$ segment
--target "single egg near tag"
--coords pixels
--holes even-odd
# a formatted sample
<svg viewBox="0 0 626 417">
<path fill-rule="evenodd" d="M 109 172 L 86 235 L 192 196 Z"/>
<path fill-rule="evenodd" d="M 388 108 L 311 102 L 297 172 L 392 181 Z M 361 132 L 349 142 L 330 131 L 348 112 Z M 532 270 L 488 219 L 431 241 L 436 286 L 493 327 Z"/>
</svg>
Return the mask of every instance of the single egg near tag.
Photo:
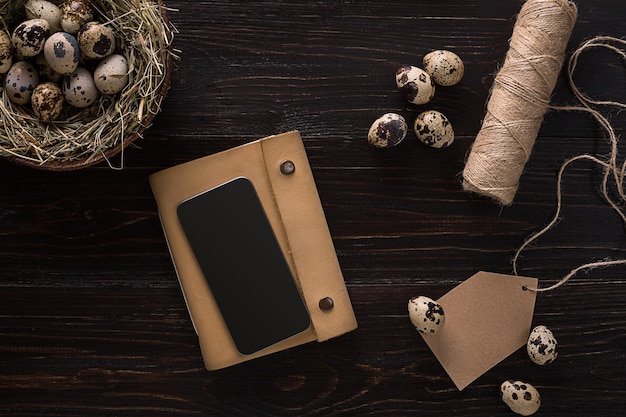
<svg viewBox="0 0 626 417">
<path fill-rule="evenodd" d="M 410 321 L 419 333 L 428 334 L 433 334 L 443 327 L 445 320 L 445 314 L 443 308 L 433 300 L 424 296 L 418 296 L 410 299 L 408 303 L 408 309 Z"/>
<path fill-rule="evenodd" d="M 445 311 L 447 324 L 436 333 L 422 336 L 458 389 L 462 390 L 479 377 L 527 343 L 532 321 L 536 297 L 536 292 L 526 290 L 522 288 L 537 288 L 538 279 L 485 272 L 479 272 L 454 288 L 437 301 Z"/>
<path fill-rule="evenodd" d="M 530 384 L 521 381 L 509 380 L 501 384 L 501 397 L 504 403 L 508 405 L 511 410 L 516 413 L 525 416 L 529 416 L 537 412 L 541 405 L 541 396 L 535 387 Z"/>
<path fill-rule="evenodd" d="M 536 326 L 530 334 L 527 343 L 527 352 L 531 360 L 538 365 L 547 365 L 553 362 L 556 358 L 558 354 L 558 344 L 552 332 L 546 326 L 540 325 L 541 326 Z"/>
</svg>

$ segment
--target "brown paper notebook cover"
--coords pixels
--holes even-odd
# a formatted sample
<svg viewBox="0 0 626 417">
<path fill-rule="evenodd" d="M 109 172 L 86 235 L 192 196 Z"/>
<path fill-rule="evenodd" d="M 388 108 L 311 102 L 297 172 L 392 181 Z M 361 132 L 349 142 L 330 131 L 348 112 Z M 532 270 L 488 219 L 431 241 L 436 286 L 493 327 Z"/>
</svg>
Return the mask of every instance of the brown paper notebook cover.
<svg viewBox="0 0 626 417">
<path fill-rule="evenodd" d="M 229 366 L 315 340 L 324 341 L 356 329 L 357 325 L 303 144 L 299 133 L 294 131 L 266 138 L 155 173 L 149 179 L 157 204 L 161 221 L 181 286 L 199 340 L 206 368 L 211 370 Z M 242 355 L 236 348 L 218 307 L 177 217 L 176 210 L 181 202 L 238 177 L 247 177 L 253 184 L 311 317 L 311 326 L 305 331 L 251 355 Z M 295 170 L 291 175 L 281 174 L 281 164 L 286 160 L 294 162 Z M 327 297 L 333 299 L 333 309 L 323 311 L 318 302 Z"/>
</svg>

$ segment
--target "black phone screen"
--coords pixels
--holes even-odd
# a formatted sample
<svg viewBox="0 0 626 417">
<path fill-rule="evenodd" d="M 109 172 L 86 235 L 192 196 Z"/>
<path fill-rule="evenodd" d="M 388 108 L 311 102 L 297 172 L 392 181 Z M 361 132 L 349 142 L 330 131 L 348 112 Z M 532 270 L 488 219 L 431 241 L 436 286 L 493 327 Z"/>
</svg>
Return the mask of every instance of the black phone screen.
<svg viewBox="0 0 626 417">
<path fill-rule="evenodd" d="M 281 249 L 252 183 L 248 178 L 240 177 L 184 201 L 177 207 L 177 216 L 239 352 L 245 355 L 249 355 L 304 331 L 310 326 L 310 317 Z"/>
</svg>

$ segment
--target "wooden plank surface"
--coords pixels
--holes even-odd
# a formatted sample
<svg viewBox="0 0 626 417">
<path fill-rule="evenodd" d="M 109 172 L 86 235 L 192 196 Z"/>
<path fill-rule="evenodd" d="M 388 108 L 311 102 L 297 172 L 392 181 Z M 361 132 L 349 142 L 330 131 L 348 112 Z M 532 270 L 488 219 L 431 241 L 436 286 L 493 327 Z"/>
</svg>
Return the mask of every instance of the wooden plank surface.
<svg viewBox="0 0 626 417">
<path fill-rule="evenodd" d="M 45 172 L 0 162 L 0 415 L 13 416 L 354 416 L 511 416 L 499 397 L 499 383 L 512 378 L 532 382 L 544 396 L 540 416 L 621 416 L 626 405 L 626 267 L 612 267 L 580 274 L 559 290 L 538 296 L 534 323 L 550 326 L 562 346 L 557 361 L 544 369 L 532 364 L 521 349 L 460 393 L 407 320 L 406 301 L 419 293 L 436 299 L 479 270 L 510 274 L 512 255 L 525 238 L 548 222 L 555 209 L 556 170 L 566 158 L 583 153 L 605 156 L 609 151 L 605 135 L 589 116 L 554 111 L 547 115 L 513 206 L 503 207 L 463 192 L 459 181 L 465 157 L 480 126 L 493 77 L 506 52 L 515 17 L 523 3 L 518 0 L 452 1 L 170 1 L 170 17 L 178 31 L 174 41 L 179 54 L 165 106 L 143 139 L 125 153 L 125 169 L 119 172 L 102 165 L 75 172 Z M 158 170 L 270 135 L 294 129 L 302 134 L 360 329 L 323 344 L 309 344 L 218 372 L 204 371 L 199 348 L 168 252 L 147 177 Z M 519 272 L 550 284 L 584 262 L 624 258 L 624 223 L 599 197 L 600 169 L 582 161 L 569 170 L 564 183 L 564 207 L 561 224 L 525 252 Z M 407 106 L 396 90 L 393 73 L 402 64 L 420 65 L 425 52 L 449 48 L 465 59 L 466 76 L 458 86 L 439 89 L 430 107 L 449 116 L 457 135 L 456 143 L 444 150 L 428 149 L 411 136 L 400 147 L 382 152 L 369 146 L 365 137 L 372 121 L 390 110 L 412 119 L 420 108 Z M 626 101 L 625 62 L 606 52 L 592 51 L 581 59 L 577 81 L 588 94 Z M 625 36 L 626 3 L 622 0 L 579 1 L 579 17 L 568 51 L 594 35 Z M 553 103 L 574 104 L 574 98 L 562 79 L 554 92 Z M 602 107 L 622 137 L 626 128 L 625 113 Z"/>
</svg>

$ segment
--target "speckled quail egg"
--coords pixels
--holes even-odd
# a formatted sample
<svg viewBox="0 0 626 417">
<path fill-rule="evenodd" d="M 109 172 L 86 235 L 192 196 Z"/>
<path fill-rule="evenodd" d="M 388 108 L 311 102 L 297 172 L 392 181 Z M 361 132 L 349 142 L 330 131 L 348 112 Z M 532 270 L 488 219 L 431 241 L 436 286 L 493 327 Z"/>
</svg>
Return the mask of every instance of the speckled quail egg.
<svg viewBox="0 0 626 417">
<path fill-rule="evenodd" d="M 368 133 L 368 142 L 372 145 L 378 148 L 388 148 L 398 145 L 406 137 L 408 130 L 408 126 L 404 117 L 395 113 L 386 113 L 375 121 L 371 126 Z"/>
<path fill-rule="evenodd" d="M 453 143 L 455 136 L 452 126 L 446 116 L 439 112 L 434 110 L 429 110 L 421 113 L 416 117 L 414 124 L 414 131 L 419 140 L 428 146 L 435 148 L 442 148 L 447 147 Z"/>
<path fill-rule="evenodd" d="M 56 72 L 63 75 L 68 75 L 73 73 L 79 65 L 80 56 L 80 52 L 77 40 L 71 34 L 64 32 L 58 32 L 51 35 L 46 42 L 44 46 L 44 52 L 45 58 L 51 68 Z"/>
<path fill-rule="evenodd" d="M 93 77 L 90 71 L 82 67 L 79 67 L 70 75 L 65 78 L 62 85 L 62 89 L 65 100 L 71 105 L 78 108 L 84 108 L 89 106 L 95 102 L 99 96 L 99 92 L 95 85 Z"/>
<path fill-rule="evenodd" d="M 435 50 L 425 55 L 423 59 L 424 70 L 427 72 L 435 83 L 442 86 L 451 86 L 460 82 L 464 75 L 464 64 L 460 57 L 455 53 L 448 50 Z"/>
<path fill-rule="evenodd" d="M 35 67 L 32 63 L 25 61 L 19 61 L 12 65 L 6 75 L 5 82 L 5 89 L 10 101 L 16 104 L 26 104 L 30 101 L 33 91 L 39 82 L 39 75 Z"/>
<path fill-rule="evenodd" d="M 45 58 L 45 53 L 40 53 L 35 59 L 34 64 L 41 77 L 48 81 L 53 81 L 51 82 L 59 83 L 63 77 L 63 75 L 53 70 L 50 66 Z"/>
<path fill-rule="evenodd" d="M 86 57 L 94 59 L 99 59 L 110 55 L 114 52 L 116 45 L 115 37 L 113 32 L 110 27 L 104 25 L 95 21 L 91 21 L 82 26 L 78 33 L 77 38 L 81 53 Z"/>
<path fill-rule="evenodd" d="M 61 14 L 60 8 L 52 2 L 44 0 L 28 0 L 25 6 L 24 5 L 27 18 L 33 19 L 37 18 L 46 20 L 48 22 L 51 33 L 57 32 L 62 30 L 60 22 Z"/>
<path fill-rule="evenodd" d="M 13 51 L 11 39 L 7 33 L 1 30 L 0 31 L 0 74 L 4 74 L 10 69 L 13 62 Z"/>
<path fill-rule="evenodd" d="M 34 90 L 31 99 L 31 106 L 36 117 L 43 122 L 47 123 L 57 119 L 63 110 L 64 98 L 62 91 L 56 83 L 50 82 L 45 82 L 38 85 Z"/>
<path fill-rule="evenodd" d="M 541 404 L 541 398 L 539 392 L 530 384 L 514 380 L 509 380 L 501 384 L 501 397 L 504 403 L 507 404 L 512 411 L 523 416 L 528 416 L 537 412 Z"/>
<path fill-rule="evenodd" d="M 435 91 L 435 85 L 428 73 L 419 67 L 406 65 L 398 69 L 396 73 L 396 83 L 399 90 L 404 96 L 406 100 L 411 103 L 419 105 L 427 103 L 434 97 Z"/>
<path fill-rule="evenodd" d="M 93 19 L 93 10 L 89 1 L 90 0 L 67 0 L 60 6 L 61 12 L 60 22 L 63 30 L 71 34 L 77 34 L 80 28 L 85 24 Z"/>
<path fill-rule="evenodd" d="M 128 72 L 129 72 L 128 61 L 123 55 L 117 54 L 113 54 L 103 59 L 94 70 L 94 81 L 99 91 L 103 94 L 108 95 L 115 94 L 123 90 L 128 83 L 129 79 Z"/>
<path fill-rule="evenodd" d="M 13 31 L 11 40 L 16 53 L 24 57 L 33 57 L 40 53 L 43 50 L 46 40 L 50 34 L 50 30 L 48 22 L 42 19 L 29 19 L 19 24 Z"/>
<path fill-rule="evenodd" d="M 417 331 L 423 334 L 431 334 L 435 333 L 441 329 L 445 322 L 445 316 L 443 308 L 440 304 L 428 297 L 424 296 L 420 296 L 409 299 L 408 306 L 409 317 L 411 322 Z"/>
<path fill-rule="evenodd" d="M 546 365 L 552 363 L 556 358 L 558 354 L 557 350 L 558 344 L 553 334 L 546 326 L 541 325 L 535 327 L 530 334 L 527 343 L 527 352 L 531 360 L 538 365 Z"/>
</svg>

